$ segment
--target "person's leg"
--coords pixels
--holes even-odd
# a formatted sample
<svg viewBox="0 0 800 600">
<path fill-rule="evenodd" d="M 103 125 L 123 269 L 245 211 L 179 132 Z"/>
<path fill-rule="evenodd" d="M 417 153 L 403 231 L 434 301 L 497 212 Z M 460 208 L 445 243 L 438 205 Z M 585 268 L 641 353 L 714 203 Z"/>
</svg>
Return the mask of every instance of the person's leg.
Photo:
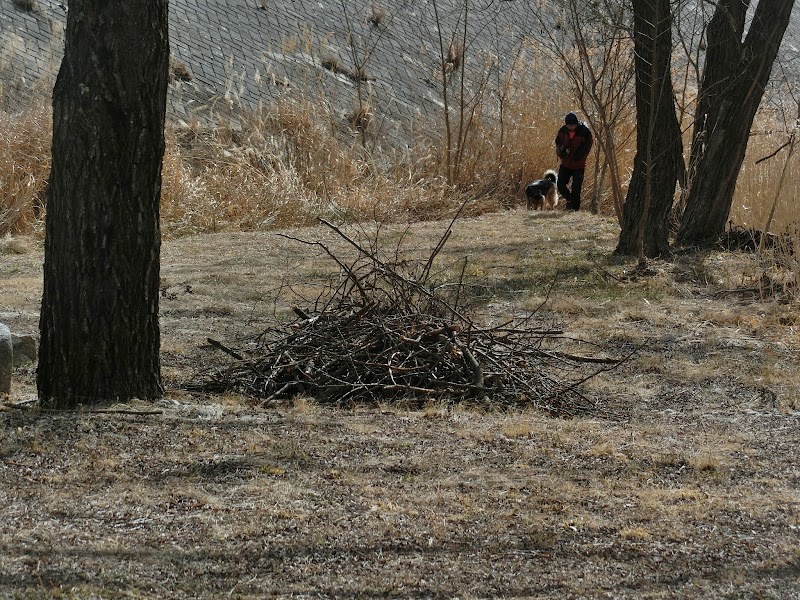
<svg viewBox="0 0 800 600">
<path fill-rule="evenodd" d="M 567 204 L 567 208 L 573 210 L 579 210 L 581 202 L 581 193 L 585 171 L 582 169 L 573 171 L 573 182 L 570 202 Z"/>
<path fill-rule="evenodd" d="M 565 199 L 568 208 L 571 201 L 572 194 L 567 186 L 572 176 L 572 170 L 562 165 L 559 169 L 557 177 L 557 187 L 560 195 Z"/>
</svg>

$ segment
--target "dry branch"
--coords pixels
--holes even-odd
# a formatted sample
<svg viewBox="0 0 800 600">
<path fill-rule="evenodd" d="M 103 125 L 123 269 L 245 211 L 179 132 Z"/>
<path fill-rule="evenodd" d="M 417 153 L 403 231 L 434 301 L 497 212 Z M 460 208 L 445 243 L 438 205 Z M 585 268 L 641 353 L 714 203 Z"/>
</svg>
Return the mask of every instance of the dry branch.
<svg viewBox="0 0 800 600">
<path fill-rule="evenodd" d="M 565 337 L 562 329 L 537 316 L 539 311 L 495 327 L 479 328 L 456 301 L 463 296 L 464 280 L 437 286 L 430 281 L 433 256 L 421 264 L 389 263 L 381 260 L 376 250 L 364 246 L 334 225 L 322 222 L 356 250 L 359 258 L 349 264 L 321 242 L 296 241 L 320 246 L 337 264 L 343 277 L 329 296 L 311 308 L 292 307 L 297 318 L 291 323 L 269 327 L 237 350 L 219 342 L 213 344 L 235 361 L 205 372 L 200 387 L 210 393 L 239 392 L 261 400 L 265 404 L 300 394 L 313 396 L 320 403 L 343 404 L 396 401 L 421 404 L 432 400 L 447 403 L 471 402 L 493 407 L 534 406 L 559 415 L 604 414 L 600 404 L 585 397 L 578 389 L 583 382 L 620 364 L 620 359 L 579 355 L 560 348 L 568 344 L 574 349 L 576 341 Z M 433 252 L 438 255 L 448 234 Z"/>
</svg>

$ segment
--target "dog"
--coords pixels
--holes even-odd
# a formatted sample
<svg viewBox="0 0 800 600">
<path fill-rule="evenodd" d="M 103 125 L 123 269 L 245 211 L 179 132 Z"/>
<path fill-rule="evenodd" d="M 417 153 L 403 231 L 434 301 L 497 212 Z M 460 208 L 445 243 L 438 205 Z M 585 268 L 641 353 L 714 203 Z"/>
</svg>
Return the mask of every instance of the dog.
<svg viewBox="0 0 800 600">
<path fill-rule="evenodd" d="M 526 206 L 528 210 L 541 210 L 546 207 L 551 211 L 558 205 L 557 180 L 557 173 L 553 170 L 546 170 L 543 178 L 535 180 L 527 184 L 525 191 L 527 202 Z"/>
</svg>

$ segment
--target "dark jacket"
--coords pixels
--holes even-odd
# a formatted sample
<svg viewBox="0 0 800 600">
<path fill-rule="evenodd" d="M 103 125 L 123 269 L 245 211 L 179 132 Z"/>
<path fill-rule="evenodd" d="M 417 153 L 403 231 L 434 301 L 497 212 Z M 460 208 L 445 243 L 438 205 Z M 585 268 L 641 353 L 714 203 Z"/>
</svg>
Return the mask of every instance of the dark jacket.
<svg viewBox="0 0 800 600">
<path fill-rule="evenodd" d="M 591 132 L 585 123 L 580 123 L 575 129 L 575 136 L 570 140 L 570 132 L 566 124 L 558 131 L 555 141 L 557 155 L 561 160 L 564 167 L 575 170 L 580 169 L 585 169 L 587 159 L 591 150 L 593 141 Z"/>
</svg>

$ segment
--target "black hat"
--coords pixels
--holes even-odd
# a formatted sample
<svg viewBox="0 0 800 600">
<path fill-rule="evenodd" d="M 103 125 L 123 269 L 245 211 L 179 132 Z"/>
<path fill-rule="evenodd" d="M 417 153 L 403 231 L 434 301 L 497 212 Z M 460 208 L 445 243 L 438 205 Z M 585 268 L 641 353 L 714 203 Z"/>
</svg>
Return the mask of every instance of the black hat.
<svg viewBox="0 0 800 600">
<path fill-rule="evenodd" d="M 577 116 L 574 112 L 569 112 L 565 117 L 565 124 L 570 125 L 577 125 L 579 124 L 579 120 Z"/>
</svg>

